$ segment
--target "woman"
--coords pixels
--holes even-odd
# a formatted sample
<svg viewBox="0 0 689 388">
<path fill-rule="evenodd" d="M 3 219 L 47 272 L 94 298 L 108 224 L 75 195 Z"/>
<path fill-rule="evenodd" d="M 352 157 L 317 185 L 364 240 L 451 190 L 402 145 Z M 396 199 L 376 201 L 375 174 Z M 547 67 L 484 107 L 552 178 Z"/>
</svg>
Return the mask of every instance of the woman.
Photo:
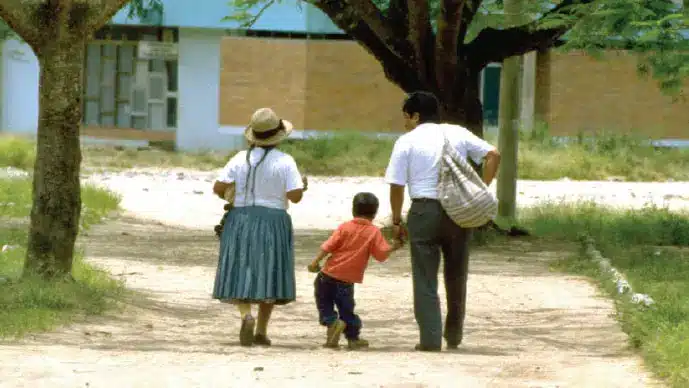
<svg viewBox="0 0 689 388">
<path fill-rule="evenodd" d="M 293 157 L 274 148 L 289 135 L 293 127 L 291 123 L 280 119 L 269 107 L 255 111 L 245 132 L 250 148 L 235 155 L 224 168 L 213 188 L 215 194 L 229 201 L 234 201 L 234 205 L 226 215 L 220 242 L 219 261 L 214 285 L 213 298 L 237 305 L 241 316 L 240 343 L 243 347 L 255 344 L 270 346 L 271 342 L 267 335 L 267 326 L 275 304 L 282 305 L 294 301 L 296 296 L 294 260 L 293 232 L 291 219 L 287 212 L 288 202 L 300 203 L 307 184 L 306 179 L 302 179 Z M 252 304 L 258 304 L 258 317 L 255 323 L 251 309 Z"/>
</svg>

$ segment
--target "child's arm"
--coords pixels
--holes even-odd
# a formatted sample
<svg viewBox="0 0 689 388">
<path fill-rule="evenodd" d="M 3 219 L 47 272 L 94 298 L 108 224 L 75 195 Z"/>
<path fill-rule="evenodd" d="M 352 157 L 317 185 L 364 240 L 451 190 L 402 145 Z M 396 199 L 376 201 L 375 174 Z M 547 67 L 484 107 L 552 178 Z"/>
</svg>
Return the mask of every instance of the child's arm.
<svg viewBox="0 0 689 388">
<path fill-rule="evenodd" d="M 391 245 L 388 241 L 387 242 L 380 231 L 378 231 L 378 234 L 375 239 L 371 248 L 371 254 L 377 261 L 382 262 L 388 259 L 389 255 L 402 247 L 405 243 L 400 239 L 395 239 Z"/>
<path fill-rule="evenodd" d="M 341 227 L 338 227 L 326 241 L 321 245 L 320 250 L 318 254 L 307 268 L 311 272 L 320 272 L 320 263 L 327 255 L 331 254 L 337 250 L 341 244 L 342 238 L 342 232 Z"/>
<path fill-rule="evenodd" d="M 320 271 L 320 263 L 329 253 L 321 249 L 319 253 L 318 254 L 309 265 L 308 268 L 309 272 L 316 273 Z"/>
<path fill-rule="evenodd" d="M 392 253 L 398 250 L 404 246 L 404 241 L 400 239 L 395 239 L 388 252 L 388 254 Z"/>
</svg>

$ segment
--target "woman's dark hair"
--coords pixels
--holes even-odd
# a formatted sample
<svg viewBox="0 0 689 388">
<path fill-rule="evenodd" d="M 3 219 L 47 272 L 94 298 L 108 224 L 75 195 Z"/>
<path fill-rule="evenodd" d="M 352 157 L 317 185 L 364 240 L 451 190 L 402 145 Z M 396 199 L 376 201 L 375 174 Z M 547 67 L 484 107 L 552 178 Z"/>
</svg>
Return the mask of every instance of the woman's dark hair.
<svg viewBox="0 0 689 388">
<path fill-rule="evenodd" d="M 256 171 L 263 162 L 270 151 L 276 147 L 276 145 L 264 146 L 258 146 L 254 144 L 250 144 L 250 146 L 246 154 L 246 162 L 249 167 L 246 179 L 245 188 L 245 202 L 248 202 L 249 181 L 252 177 L 252 171 L 253 173 L 253 179 L 251 187 L 251 194 L 255 202 Z M 257 166 L 252 167 L 250 160 L 250 156 L 254 148 L 262 148 L 264 152 L 261 158 L 256 165 Z"/>
<path fill-rule="evenodd" d="M 361 217 L 374 218 L 378 211 L 379 205 L 379 200 L 374 194 L 366 192 L 362 192 L 355 195 L 353 199 L 353 205 L 352 210 L 354 217 Z"/>
<path fill-rule="evenodd" d="M 411 116 L 418 112 L 420 123 L 433 122 L 439 121 L 440 117 L 440 110 L 438 98 L 433 93 L 424 91 L 417 91 L 409 94 L 405 100 L 402 108 L 403 112 Z"/>
</svg>

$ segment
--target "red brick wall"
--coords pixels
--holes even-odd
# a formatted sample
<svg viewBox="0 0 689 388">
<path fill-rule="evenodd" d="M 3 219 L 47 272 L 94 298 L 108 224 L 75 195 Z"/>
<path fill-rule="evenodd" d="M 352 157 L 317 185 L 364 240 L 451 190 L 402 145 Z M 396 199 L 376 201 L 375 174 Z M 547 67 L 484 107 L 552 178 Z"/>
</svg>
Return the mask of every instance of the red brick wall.
<svg viewBox="0 0 689 388">
<path fill-rule="evenodd" d="M 279 114 L 292 121 L 297 129 L 322 130 L 350 129 L 381 132 L 402 130 L 401 107 L 404 94 L 398 87 L 387 80 L 378 62 L 357 43 L 348 41 L 248 38 L 225 37 L 221 45 L 220 108 L 220 125 L 245 125 L 252 112 L 259 107 L 270 106 Z"/>
<path fill-rule="evenodd" d="M 680 101 L 673 103 L 672 98 L 662 94 L 655 80 L 640 78 L 637 72 L 637 59 L 632 55 L 622 52 L 608 52 L 603 60 L 596 60 L 582 52 L 560 53 L 539 54 L 537 77 L 536 108 L 538 118 L 547 122 L 552 133 L 558 135 L 575 135 L 582 131 L 597 131 L 604 130 L 622 133 L 634 133 L 655 138 L 689 138 L 689 101 Z"/>
</svg>

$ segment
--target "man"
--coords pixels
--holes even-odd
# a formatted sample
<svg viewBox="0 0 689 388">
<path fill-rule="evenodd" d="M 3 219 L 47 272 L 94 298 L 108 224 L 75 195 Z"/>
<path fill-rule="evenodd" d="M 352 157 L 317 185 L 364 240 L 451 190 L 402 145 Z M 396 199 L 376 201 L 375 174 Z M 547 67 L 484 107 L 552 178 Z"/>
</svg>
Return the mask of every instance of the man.
<svg viewBox="0 0 689 388">
<path fill-rule="evenodd" d="M 495 177 L 501 157 L 496 148 L 461 126 L 438 123 L 440 111 L 437 98 L 430 92 L 413 92 L 406 98 L 402 109 L 407 132 L 396 141 L 385 176 L 386 182 L 390 184 L 390 197 L 395 236 L 400 238 L 404 232 L 401 217 L 405 186 L 407 186 L 412 203 L 408 216 L 408 229 L 410 238 L 415 316 L 420 332 L 420 342 L 415 349 L 421 351 L 441 351 L 443 336 L 449 349 L 456 349 L 462 341 L 465 313 L 468 270 L 470 231 L 459 227 L 448 217 L 438 200 L 437 188 L 442 148 L 446 137 L 463 157 L 470 157 L 477 163 L 483 163 L 483 180 L 488 186 Z M 447 298 L 447 314 L 443 334 L 437 282 L 441 250 L 444 258 L 444 276 Z"/>
</svg>

